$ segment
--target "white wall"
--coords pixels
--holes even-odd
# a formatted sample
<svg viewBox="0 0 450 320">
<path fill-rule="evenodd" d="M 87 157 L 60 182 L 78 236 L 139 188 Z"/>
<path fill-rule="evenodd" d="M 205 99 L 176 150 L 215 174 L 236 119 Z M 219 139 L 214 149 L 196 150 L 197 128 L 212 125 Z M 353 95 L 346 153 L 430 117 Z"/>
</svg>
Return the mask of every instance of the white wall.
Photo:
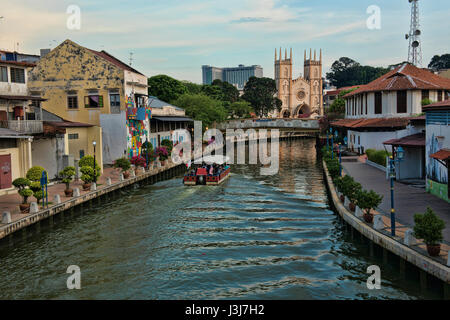
<svg viewBox="0 0 450 320">
<path fill-rule="evenodd" d="M 63 135 L 55 138 L 47 138 L 43 139 L 33 140 L 31 144 L 32 156 L 32 166 L 40 166 L 46 169 L 49 179 L 54 179 L 61 170 L 63 170 L 63 156 L 65 153 L 65 140 Z"/>
<path fill-rule="evenodd" d="M 128 133 L 126 127 L 126 112 L 122 110 L 120 114 L 100 114 L 100 126 L 102 127 L 103 155 L 103 164 L 112 164 L 114 160 L 115 160 L 124 156 L 127 156 L 127 139 Z"/>
</svg>

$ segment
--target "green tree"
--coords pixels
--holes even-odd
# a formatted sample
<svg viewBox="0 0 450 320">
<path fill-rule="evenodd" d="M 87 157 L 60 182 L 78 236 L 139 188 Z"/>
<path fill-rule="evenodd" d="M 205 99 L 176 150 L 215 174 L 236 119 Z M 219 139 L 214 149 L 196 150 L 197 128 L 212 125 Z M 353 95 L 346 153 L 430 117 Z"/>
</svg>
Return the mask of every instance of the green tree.
<svg viewBox="0 0 450 320">
<path fill-rule="evenodd" d="M 225 98 L 222 90 L 221 87 L 220 87 L 216 85 L 203 85 L 202 88 L 201 93 L 215 100 L 224 101 L 224 97 Z"/>
<path fill-rule="evenodd" d="M 233 85 L 225 81 L 222 81 L 218 79 L 217 79 L 212 82 L 212 86 L 216 86 L 220 87 L 223 95 L 223 99 L 224 101 L 228 101 L 231 103 L 235 102 L 239 100 L 239 90 Z"/>
<path fill-rule="evenodd" d="M 229 115 L 232 118 L 246 118 L 250 117 L 250 113 L 253 112 L 253 109 L 248 101 L 237 101 L 232 103 L 231 103 L 228 109 Z"/>
<path fill-rule="evenodd" d="M 193 94 L 199 94 L 203 91 L 202 90 L 203 85 L 190 82 L 191 81 L 182 81 L 186 88 L 186 93 Z"/>
<path fill-rule="evenodd" d="M 444 54 L 440 56 L 438 55 L 434 55 L 430 62 L 428 66 L 428 68 L 432 69 L 435 71 L 441 70 L 442 69 L 446 69 L 450 68 L 450 54 Z"/>
<path fill-rule="evenodd" d="M 210 127 L 213 122 L 217 122 L 217 123 L 225 121 L 227 116 L 227 112 L 224 107 L 222 102 L 211 98 L 208 96 L 201 94 L 191 95 L 193 94 L 182 94 L 177 100 L 172 103 L 186 110 L 186 115 L 191 117 L 196 120 L 202 121 L 203 128 Z"/>
<path fill-rule="evenodd" d="M 275 80 L 268 78 L 264 78 L 250 77 L 244 88 L 244 93 L 242 98 L 251 104 L 256 114 L 261 117 L 263 116 L 267 116 L 270 111 L 277 110 L 281 110 L 282 101 L 275 97 L 275 95 L 277 92 Z"/>
<path fill-rule="evenodd" d="M 149 95 L 158 97 L 157 98 L 166 102 L 171 102 L 176 99 L 187 91 L 185 84 L 180 81 L 170 77 L 166 75 L 156 75 L 148 79 L 148 91 Z"/>
</svg>

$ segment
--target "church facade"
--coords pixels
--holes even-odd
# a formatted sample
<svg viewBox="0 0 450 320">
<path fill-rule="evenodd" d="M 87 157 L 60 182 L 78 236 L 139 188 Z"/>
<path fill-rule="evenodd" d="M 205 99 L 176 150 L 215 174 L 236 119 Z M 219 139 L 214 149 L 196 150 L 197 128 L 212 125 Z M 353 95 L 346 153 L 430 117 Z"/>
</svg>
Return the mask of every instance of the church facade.
<svg viewBox="0 0 450 320">
<path fill-rule="evenodd" d="M 277 51 L 275 48 L 275 80 L 278 92 L 277 96 L 282 102 L 282 107 L 280 111 L 274 111 L 271 116 L 277 118 L 292 118 L 317 117 L 323 115 L 322 64 L 322 51 L 321 49 L 319 59 L 316 59 L 316 50 L 313 58 L 311 48 L 308 60 L 305 50 L 304 56 L 304 71 L 303 76 L 293 79 L 293 68 L 292 49 L 290 49 L 290 54 L 288 59 L 287 54 L 287 48 L 285 51 L 285 56 L 283 60 L 282 56 L 281 47 L 277 58 Z"/>
</svg>

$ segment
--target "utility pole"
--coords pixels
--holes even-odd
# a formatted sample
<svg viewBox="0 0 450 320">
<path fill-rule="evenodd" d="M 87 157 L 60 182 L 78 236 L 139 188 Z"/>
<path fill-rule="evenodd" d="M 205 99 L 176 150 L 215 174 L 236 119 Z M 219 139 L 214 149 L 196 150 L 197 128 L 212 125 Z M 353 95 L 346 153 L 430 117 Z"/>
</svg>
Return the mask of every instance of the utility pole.
<svg viewBox="0 0 450 320">
<path fill-rule="evenodd" d="M 409 40 L 408 58 L 408 62 L 416 66 L 422 66 L 422 53 L 420 37 L 421 33 L 419 19 L 419 11 L 418 0 L 408 0 L 411 4 L 411 21 L 409 34 L 405 35 L 406 40 Z"/>
</svg>

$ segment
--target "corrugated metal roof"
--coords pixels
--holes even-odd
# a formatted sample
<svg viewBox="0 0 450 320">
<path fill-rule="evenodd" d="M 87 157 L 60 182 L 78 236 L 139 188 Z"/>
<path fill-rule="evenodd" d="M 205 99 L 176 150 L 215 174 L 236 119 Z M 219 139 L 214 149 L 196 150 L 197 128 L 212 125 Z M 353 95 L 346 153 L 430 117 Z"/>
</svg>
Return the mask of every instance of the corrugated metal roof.
<svg viewBox="0 0 450 320">
<path fill-rule="evenodd" d="M 425 133 L 420 133 L 411 135 L 398 139 L 391 139 L 387 141 L 383 142 L 383 144 L 390 145 L 412 146 L 420 147 L 424 147 L 425 145 Z"/>
</svg>

